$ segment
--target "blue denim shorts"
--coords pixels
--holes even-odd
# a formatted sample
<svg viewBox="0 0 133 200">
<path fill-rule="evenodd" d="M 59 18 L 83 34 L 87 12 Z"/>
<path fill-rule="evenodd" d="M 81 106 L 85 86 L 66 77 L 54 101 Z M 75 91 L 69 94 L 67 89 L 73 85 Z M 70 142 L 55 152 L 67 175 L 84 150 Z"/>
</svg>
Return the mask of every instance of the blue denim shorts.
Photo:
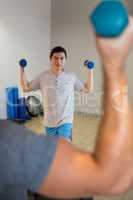
<svg viewBox="0 0 133 200">
<path fill-rule="evenodd" d="M 66 123 L 59 126 L 55 127 L 45 127 L 46 133 L 51 136 L 64 137 L 64 138 L 72 140 L 72 127 L 73 127 L 72 123 Z"/>
</svg>

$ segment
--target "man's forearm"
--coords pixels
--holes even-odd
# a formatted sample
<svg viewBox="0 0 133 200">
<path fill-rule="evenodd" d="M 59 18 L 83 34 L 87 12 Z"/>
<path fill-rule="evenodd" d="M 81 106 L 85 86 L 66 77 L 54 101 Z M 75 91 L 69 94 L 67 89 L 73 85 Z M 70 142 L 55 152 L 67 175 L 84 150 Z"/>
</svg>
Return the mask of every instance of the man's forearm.
<svg viewBox="0 0 133 200">
<path fill-rule="evenodd" d="M 103 167 L 101 168 L 107 170 L 107 174 L 113 175 L 107 177 L 114 180 L 119 187 L 114 189 L 119 191 L 125 183 L 128 187 L 132 180 L 133 175 L 133 171 L 131 170 L 133 166 L 133 138 L 132 129 L 133 131 L 132 121 L 133 117 L 132 112 L 128 98 L 127 89 L 127 80 L 125 72 L 116 72 L 116 77 L 111 75 L 105 75 L 105 90 L 104 99 L 105 97 L 104 106 L 104 115 L 101 122 L 100 129 L 100 136 L 97 141 L 95 155 L 96 161 Z M 126 171 L 126 176 L 123 175 Z M 131 179 L 128 178 L 131 177 Z"/>
<path fill-rule="evenodd" d="M 20 68 L 20 84 L 23 91 L 23 92 L 27 92 L 32 90 L 30 84 L 29 86 L 29 82 L 27 80 L 24 69 L 22 68 Z"/>
<path fill-rule="evenodd" d="M 89 70 L 88 75 L 87 81 L 86 82 L 84 86 L 85 86 L 85 92 L 87 93 L 88 92 L 92 92 L 93 91 L 94 83 L 93 73 L 93 69 L 91 70 Z"/>
</svg>

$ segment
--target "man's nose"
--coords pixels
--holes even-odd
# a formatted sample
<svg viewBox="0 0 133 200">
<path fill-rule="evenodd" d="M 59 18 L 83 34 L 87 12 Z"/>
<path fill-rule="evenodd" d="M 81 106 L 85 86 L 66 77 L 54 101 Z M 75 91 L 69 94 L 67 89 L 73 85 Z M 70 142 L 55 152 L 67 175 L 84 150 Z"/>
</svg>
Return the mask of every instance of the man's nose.
<svg viewBox="0 0 133 200">
<path fill-rule="evenodd" d="M 58 64 L 62 63 L 62 61 L 63 60 L 59 59 L 57 61 Z"/>
</svg>

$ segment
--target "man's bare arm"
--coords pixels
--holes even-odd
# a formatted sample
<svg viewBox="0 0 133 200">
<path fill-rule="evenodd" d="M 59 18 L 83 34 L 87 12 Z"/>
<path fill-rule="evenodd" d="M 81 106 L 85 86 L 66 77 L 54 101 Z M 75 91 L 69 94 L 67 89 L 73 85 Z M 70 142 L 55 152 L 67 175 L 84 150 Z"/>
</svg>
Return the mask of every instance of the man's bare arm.
<svg viewBox="0 0 133 200">
<path fill-rule="evenodd" d="M 94 87 L 94 74 L 93 69 L 92 69 L 88 71 L 88 75 L 87 80 L 84 85 L 83 90 L 82 88 L 81 92 L 88 93 L 92 92 Z"/>
<path fill-rule="evenodd" d="M 27 92 L 32 91 L 32 86 L 31 85 L 27 80 L 24 68 L 20 67 L 20 84 L 23 91 L 23 92 Z"/>
</svg>

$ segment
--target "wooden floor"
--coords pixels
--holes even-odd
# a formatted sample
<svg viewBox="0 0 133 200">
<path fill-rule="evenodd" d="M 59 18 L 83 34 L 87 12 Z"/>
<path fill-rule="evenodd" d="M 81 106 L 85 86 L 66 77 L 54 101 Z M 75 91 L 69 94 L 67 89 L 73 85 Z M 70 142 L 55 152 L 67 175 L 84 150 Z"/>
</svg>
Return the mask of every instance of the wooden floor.
<svg viewBox="0 0 133 200">
<path fill-rule="evenodd" d="M 97 130 L 99 125 L 100 119 L 98 116 L 90 116 L 86 114 L 80 113 L 76 113 L 74 119 L 73 138 L 73 144 L 82 149 L 92 151 L 94 147 L 96 135 L 97 135 Z M 37 117 L 39 118 L 35 118 L 30 121 L 27 122 L 26 125 L 29 128 L 34 131 L 38 134 L 42 134 L 44 131 L 43 118 L 41 117 Z M 131 191 L 121 196 L 107 197 L 95 197 L 94 200 L 133 200 L 133 191 Z"/>
</svg>

